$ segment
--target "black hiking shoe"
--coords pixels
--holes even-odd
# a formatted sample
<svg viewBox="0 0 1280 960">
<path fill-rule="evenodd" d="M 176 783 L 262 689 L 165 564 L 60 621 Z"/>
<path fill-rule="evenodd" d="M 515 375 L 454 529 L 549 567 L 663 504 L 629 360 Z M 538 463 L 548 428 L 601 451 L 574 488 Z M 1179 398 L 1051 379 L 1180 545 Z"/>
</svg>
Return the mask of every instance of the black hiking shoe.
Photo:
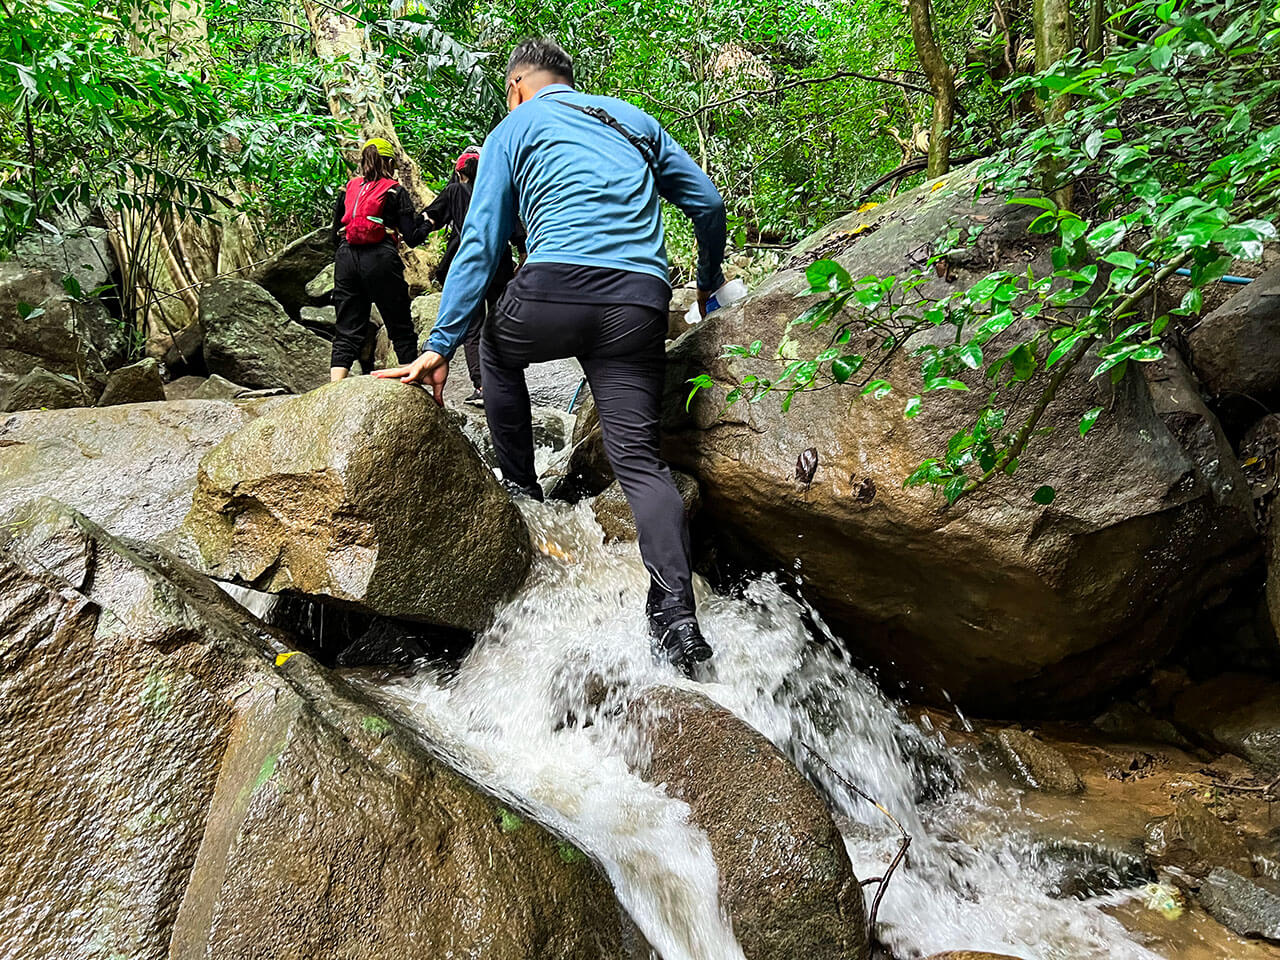
<svg viewBox="0 0 1280 960">
<path fill-rule="evenodd" d="M 540 486 L 526 487 L 510 480 L 504 478 L 499 480 L 500 485 L 510 495 L 513 500 L 524 499 L 529 499 L 544 503 L 545 496 Z"/>
<path fill-rule="evenodd" d="M 655 618 L 650 620 L 650 633 L 654 640 L 653 650 L 655 659 L 664 659 L 672 664 L 689 679 L 693 679 L 696 666 L 712 657 L 713 651 L 702 635 L 697 620 L 689 617 L 662 627 Z"/>
<path fill-rule="evenodd" d="M 481 388 L 476 388 L 469 396 L 465 398 L 463 402 L 469 405 L 483 408 L 484 404 L 483 394 Z"/>
</svg>

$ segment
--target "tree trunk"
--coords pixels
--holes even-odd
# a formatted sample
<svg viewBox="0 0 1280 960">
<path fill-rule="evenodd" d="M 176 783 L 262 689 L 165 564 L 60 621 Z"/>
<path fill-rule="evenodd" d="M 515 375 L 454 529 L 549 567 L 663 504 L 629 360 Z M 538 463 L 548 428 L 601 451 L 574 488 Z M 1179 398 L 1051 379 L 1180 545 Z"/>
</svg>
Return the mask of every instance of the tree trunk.
<svg viewBox="0 0 1280 960">
<path fill-rule="evenodd" d="M 1091 60 L 1101 60 L 1105 54 L 1104 47 L 1104 26 L 1106 19 L 1106 13 L 1104 0 L 1090 0 L 1090 10 L 1086 51 Z"/>
<path fill-rule="evenodd" d="M 1065 58 L 1074 45 L 1073 32 L 1069 0 L 1034 0 L 1033 19 L 1037 71 L 1044 71 Z M 1057 185 L 1059 171 L 1054 164 L 1045 170 L 1046 187 L 1051 189 L 1054 200 L 1061 208 L 1070 208 L 1072 197 L 1071 185 Z M 1045 124 L 1054 125 L 1062 123 L 1071 103 L 1070 95 L 1061 95 L 1042 105 Z"/>
<path fill-rule="evenodd" d="M 930 0 L 908 0 L 913 39 L 918 58 L 925 73 L 933 96 L 932 119 L 928 151 L 927 176 L 934 177 L 942 175 L 949 170 L 951 134 L 955 103 L 955 70 L 946 60 L 935 40 Z"/>
<path fill-rule="evenodd" d="M 129 37 L 130 51 L 136 56 L 162 60 L 170 67 L 179 68 L 192 66 L 208 58 L 207 38 L 208 34 L 204 0 L 136 0 L 130 12 L 136 28 Z"/>
<path fill-rule="evenodd" d="M 362 21 L 320 0 L 301 0 L 311 31 L 315 54 L 327 70 L 326 89 L 331 111 L 335 118 L 355 121 L 363 139 L 381 136 L 393 145 L 397 162 L 397 177 L 409 192 L 416 209 L 424 209 L 434 198 L 434 194 L 426 185 L 416 163 L 405 153 L 394 128 L 386 103 L 383 77 L 376 51 L 371 48 Z M 415 249 L 400 247 L 406 270 L 406 279 L 412 290 L 423 291 L 430 287 L 432 269 L 440 259 L 439 245 L 435 243 Z M 359 143 L 348 145 L 354 160 L 358 152 Z M 418 331 L 424 338 L 427 331 Z"/>
<path fill-rule="evenodd" d="M 324 65 L 328 74 L 325 84 L 331 111 L 335 118 L 353 120 L 359 127 L 362 139 L 380 137 L 391 142 L 395 150 L 399 178 L 409 191 L 417 207 L 425 207 L 435 197 L 423 181 L 417 165 L 403 150 L 386 106 L 383 76 L 376 52 L 370 47 L 363 23 L 355 17 L 344 13 L 335 6 L 313 0 L 303 0 L 302 4 L 311 29 L 315 54 Z M 353 159 L 358 153 L 358 144 L 351 144 Z"/>
</svg>

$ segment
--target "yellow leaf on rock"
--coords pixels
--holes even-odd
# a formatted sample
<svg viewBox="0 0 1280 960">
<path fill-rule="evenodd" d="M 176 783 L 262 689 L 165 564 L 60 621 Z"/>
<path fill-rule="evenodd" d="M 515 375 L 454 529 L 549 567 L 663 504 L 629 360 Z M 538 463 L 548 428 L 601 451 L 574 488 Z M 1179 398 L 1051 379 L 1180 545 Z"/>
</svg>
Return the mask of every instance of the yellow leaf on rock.
<svg viewBox="0 0 1280 960">
<path fill-rule="evenodd" d="M 881 205 L 877 202 L 867 202 L 858 207 L 856 212 L 864 212 L 875 208 Z"/>
<path fill-rule="evenodd" d="M 934 184 L 931 188 L 931 193 L 940 189 L 946 186 L 947 182 L 946 180 L 940 180 Z"/>
<path fill-rule="evenodd" d="M 275 661 L 275 666 L 281 666 L 299 651 L 286 651 L 288 652 L 281 653 L 276 656 Z"/>
</svg>

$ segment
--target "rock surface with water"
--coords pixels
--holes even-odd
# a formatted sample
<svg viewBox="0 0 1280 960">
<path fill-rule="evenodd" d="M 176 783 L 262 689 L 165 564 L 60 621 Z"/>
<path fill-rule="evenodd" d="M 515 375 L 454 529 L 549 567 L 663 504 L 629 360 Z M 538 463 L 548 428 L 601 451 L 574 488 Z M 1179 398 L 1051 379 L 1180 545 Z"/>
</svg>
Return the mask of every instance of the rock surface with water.
<svg viewBox="0 0 1280 960">
<path fill-rule="evenodd" d="M 720 871 L 720 899 L 747 960 L 799 957 L 815 960 L 860 960 L 868 955 L 863 897 L 840 835 L 821 796 L 774 745 L 726 709 L 697 693 L 660 687 L 643 695 L 629 707 L 631 717 L 643 728 L 649 752 L 639 772 L 654 783 L 664 783 L 668 794 L 689 804 L 692 823 L 705 830 Z"/>
<path fill-rule="evenodd" d="M 467 441 L 425 390 L 390 381 L 357 376 L 284 402 L 215 447 L 201 460 L 198 485 L 185 529 L 196 542 L 207 567 L 215 576 L 270 592 L 302 593 L 339 601 L 372 613 L 473 630 L 486 626 L 497 603 L 521 585 L 532 561 L 529 535 L 521 515 Z"/>
<path fill-rule="evenodd" d="M 942 450 L 985 400 L 984 389 L 927 396 L 920 417 L 903 417 L 904 400 L 921 389 L 911 353 L 951 333 L 939 327 L 920 332 L 887 368 L 886 377 L 904 389 L 876 401 L 839 388 L 799 394 L 786 414 L 776 400 L 737 404 L 721 415 L 724 392 L 749 374 L 777 375 L 773 359 L 722 358 L 723 345 L 763 339 L 772 351 L 791 320 L 812 303 L 804 268 L 818 257 L 833 257 L 858 278 L 868 274 L 906 276 L 950 227 L 978 233 L 975 247 L 952 259 L 946 280 L 932 275 L 911 296 L 940 298 L 998 269 L 1049 271 L 1048 248 L 1025 230 L 1035 211 L 991 196 L 973 200 L 974 177 L 960 170 L 867 212 L 852 214 L 800 244 L 790 261 L 741 302 L 714 312 L 668 350 L 667 459 L 701 481 L 708 514 L 736 529 L 781 568 L 796 568 L 817 608 L 856 638 L 859 650 L 929 697 L 950 696 L 991 713 L 1046 711 L 1092 699 L 1144 671 L 1170 649 L 1190 611 L 1257 552 L 1248 493 L 1231 449 L 1212 415 L 1175 369 L 1145 369 L 1116 387 L 1089 377 L 1096 364 L 1085 361 L 1069 375 L 1040 427 L 1048 431 L 1022 455 L 1017 476 L 951 507 L 935 491 L 902 485 L 923 458 Z M 831 331 L 792 327 L 800 356 L 825 348 Z M 690 377 L 709 372 L 719 389 L 702 391 L 684 413 Z M 1084 412 L 1101 405 L 1107 412 L 1083 441 L 1077 427 Z M 811 482 L 797 481 L 797 459 L 809 449 L 817 456 Z M 1032 500 L 1042 483 L 1056 487 L 1057 498 L 1047 507 Z M 879 339 L 854 340 L 848 349 L 874 355 Z"/>
<path fill-rule="evenodd" d="M 278 644 L 262 625 L 201 576 L 163 552 L 116 538 L 46 499 L 21 508 L 0 526 L 0 622 L 6 668 L 0 680 L 1 762 L 0 798 L 9 814 L 0 821 L 0 939 L 5 957 L 119 956 L 137 960 L 208 957 L 229 960 L 481 956 L 495 960 L 588 960 L 648 956 L 644 944 L 621 913 L 603 875 L 575 849 L 528 821 L 512 821 L 500 805 L 430 756 L 408 730 L 301 654 L 273 666 Z"/>
<path fill-rule="evenodd" d="M 1007 728 L 996 732 L 990 740 L 1001 760 L 1018 782 L 1032 789 L 1067 794 L 1083 792 L 1084 785 L 1066 757 L 1052 746 L 1019 729 Z"/>
<path fill-rule="evenodd" d="M 1146 855 L 1154 866 L 1175 869 L 1186 877 L 1202 879 L 1218 866 L 1247 874 L 1251 872 L 1249 851 L 1244 841 L 1194 797 L 1186 796 L 1176 800 L 1172 814 L 1154 820 L 1148 825 L 1145 846 Z"/>
<path fill-rule="evenodd" d="M 190 507 L 200 460 L 214 445 L 281 400 L 264 399 L 240 402 L 187 400 L 90 408 L 24 412 L 0 419 L 0 510 L 6 511 L 35 496 L 54 496 L 114 534 L 169 545 L 176 544 L 178 530 Z"/>
<path fill-rule="evenodd" d="M 295 393 L 302 393 L 329 381 L 331 346 L 324 339 L 292 320 L 264 288 L 247 281 L 224 277 L 204 285 L 201 290 L 199 320 L 203 330 L 204 353 L 209 372 L 251 388 L 283 388 Z"/>
</svg>

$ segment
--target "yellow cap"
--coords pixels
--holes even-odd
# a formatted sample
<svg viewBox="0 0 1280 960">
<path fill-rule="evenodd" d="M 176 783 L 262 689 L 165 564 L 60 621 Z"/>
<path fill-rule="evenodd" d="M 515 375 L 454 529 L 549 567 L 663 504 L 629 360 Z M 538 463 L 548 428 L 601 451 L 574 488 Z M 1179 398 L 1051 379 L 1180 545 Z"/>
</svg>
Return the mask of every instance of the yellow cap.
<svg viewBox="0 0 1280 960">
<path fill-rule="evenodd" d="M 370 146 L 375 147 L 381 156 L 389 158 L 394 156 L 394 148 L 390 142 L 381 138 L 371 138 L 364 143 L 362 151 Z"/>
</svg>

